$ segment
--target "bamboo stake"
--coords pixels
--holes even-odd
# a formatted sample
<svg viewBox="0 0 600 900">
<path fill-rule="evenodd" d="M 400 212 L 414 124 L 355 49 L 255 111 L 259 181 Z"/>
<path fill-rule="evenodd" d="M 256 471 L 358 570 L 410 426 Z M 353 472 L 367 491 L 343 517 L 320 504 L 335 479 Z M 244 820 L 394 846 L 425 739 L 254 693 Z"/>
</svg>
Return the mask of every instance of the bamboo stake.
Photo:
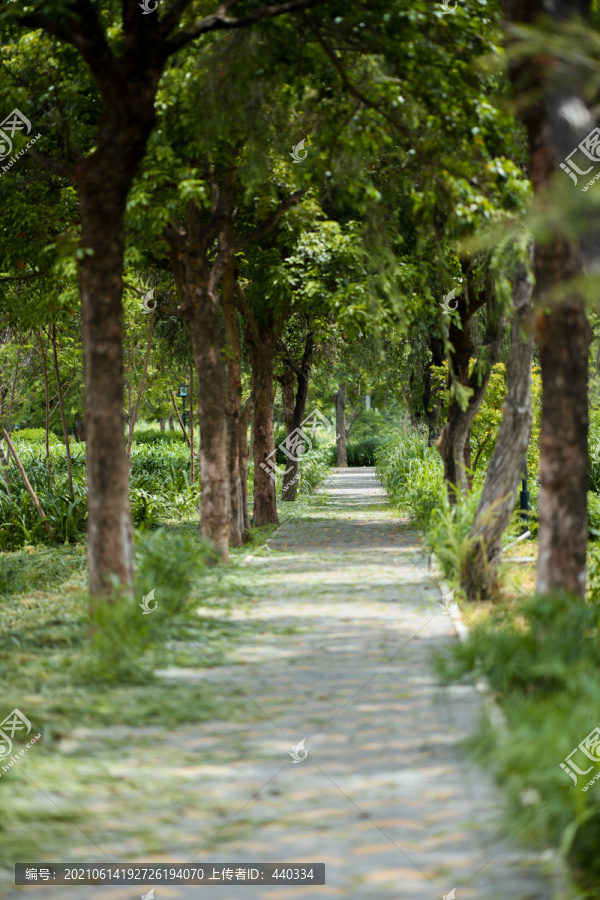
<svg viewBox="0 0 600 900">
<path fill-rule="evenodd" d="M 134 429 L 142 396 L 144 392 L 151 349 L 153 326 L 153 310 L 150 314 L 148 339 L 143 370 L 138 392 L 132 416 L 130 413 L 128 443 L 127 452 L 128 462 L 131 458 L 131 451 Z"/>
<path fill-rule="evenodd" d="M 42 521 L 49 536 L 52 537 L 52 533 L 49 522 L 30 483 L 25 470 L 15 448 L 9 435 L 4 426 L 2 430 L 9 449 L 12 454 L 16 464 L 27 490 L 33 501 L 39 516 Z"/>
</svg>

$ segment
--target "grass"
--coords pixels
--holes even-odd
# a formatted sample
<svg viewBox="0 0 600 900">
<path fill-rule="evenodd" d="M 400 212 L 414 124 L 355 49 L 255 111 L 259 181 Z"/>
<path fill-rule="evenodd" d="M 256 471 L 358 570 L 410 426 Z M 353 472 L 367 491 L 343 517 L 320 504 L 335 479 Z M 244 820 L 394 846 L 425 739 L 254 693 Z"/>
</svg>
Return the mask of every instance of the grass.
<svg viewBox="0 0 600 900">
<path fill-rule="evenodd" d="M 230 550 L 230 566 L 208 565 L 208 549 L 198 539 L 197 509 L 179 465 L 182 448 L 171 446 L 166 453 L 152 445 L 136 447 L 132 479 L 134 518 L 141 527 L 134 540 L 136 579 L 135 596 L 99 606 L 89 626 L 85 537 L 70 545 L 27 544 L 0 554 L 0 675 L 3 687 L 0 721 L 17 707 L 43 736 L 8 773 L 0 774 L 0 881 L 12 879 L 1 870 L 19 859 L 73 858 L 106 861 L 106 856 L 193 855 L 208 837 L 214 846 L 254 831 L 257 824 L 241 815 L 222 835 L 215 823 L 223 819 L 207 791 L 206 802 L 189 811 L 182 767 L 212 759 L 217 766 L 239 754 L 235 730 L 241 723 L 261 721 L 261 715 L 232 677 L 212 680 L 210 670 L 217 666 L 235 666 L 244 658 L 244 648 L 268 641 L 303 628 L 280 627 L 243 615 L 270 585 L 242 564 L 246 556 L 273 553 L 264 546 L 276 526 L 252 529 L 248 544 Z M 215 747 L 201 750 L 187 745 L 195 732 L 187 726 L 203 722 L 215 735 Z M 303 490 L 314 490 L 327 474 L 317 454 L 307 465 Z M 303 498 L 280 506 L 280 521 L 303 516 L 308 502 Z M 157 670 L 195 668 L 201 677 L 180 681 L 157 676 Z M 153 588 L 159 603 L 155 612 L 144 617 L 137 604 Z M 172 504 L 155 502 L 164 484 L 180 492 Z M 151 810 L 147 825 L 140 827 L 140 810 Z M 30 468 L 38 463 L 35 453 L 23 453 Z M 14 753 L 27 742 L 14 737 Z"/>
<path fill-rule="evenodd" d="M 206 549 L 197 539 L 197 520 L 189 518 L 160 529 L 135 534 L 136 598 L 104 609 L 95 619 L 96 632 L 90 636 L 86 579 L 86 543 L 51 548 L 39 544 L 0 554 L 0 676 L 4 687 L 0 719 L 18 707 L 43 737 L 0 780 L 3 815 L 0 825 L 0 868 L 12 866 L 15 859 L 64 857 L 66 845 L 72 858 L 105 859 L 99 848 L 119 859 L 125 845 L 131 857 L 163 853 L 170 838 L 174 854 L 193 853 L 202 842 L 193 828 L 182 838 L 177 817 L 186 814 L 186 780 L 179 775 L 179 766 L 199 754 L 171 744 L 175 733 L 192 723 L 214 722 L 216 732 L 262 717 L 233 679 L 170 680 L 156 676 L 156 670 L 183 667 L 207 671 L 216 666 L 237 664 L 244 653 L 237 649 L 263 640 L 265 623 L 241 615 L 267 587 L 240 565 L 246 556 L 269 553 L 264 544 L 276 526 L 253 529 L 249 543 L 231 550 L 230 566 L 206 566 Z M 131 823 L 148 804 L 169 813 L 141 828 Z M 160 603 L 155 613 L 144 617 L 136 605 L 153 585 Z M 257 827 L 243 817 L 214 842 L 233 840 Z M 193 817 L 205 825 L 217 816 L 207 796 L 206 809 L 193 811 Z M 218 765 L 236 749 L 234 735 L 228 743 L 218 742 Z M 298 630 L 268 625 L 270 635 Z M 289 504 L 291 516 L 298 516 L 301 504 Z M 103 813 L 108 807 L 116 811 L 111 818 Z M 152 776 L 158 768 L 163 773 L 158 781 Z M 22 746 L 15 738 L 15 752 Z"/>
</svg>

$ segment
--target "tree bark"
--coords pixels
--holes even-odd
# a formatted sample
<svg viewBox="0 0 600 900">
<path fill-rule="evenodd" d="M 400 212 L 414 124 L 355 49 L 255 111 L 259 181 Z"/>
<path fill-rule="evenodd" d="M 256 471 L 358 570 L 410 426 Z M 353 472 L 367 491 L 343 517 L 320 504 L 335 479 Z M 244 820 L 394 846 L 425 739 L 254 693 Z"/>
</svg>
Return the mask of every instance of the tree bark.
<svg viewBox="0 0 600 900">
<path fill-rule="evenodd" d="M 239 458 L 243 521 L 243 532 L 247 540 L 249 536 L 250 520 L 248 501 L 248 459 L 249 455 L 248 448 L 248 426 L 253 407 L 253 400 L 251 395 L 246 401 L 242 409 L 240 420 L 239 439 Z"/>
<path fill-rule="evenodd" d="M 346 385 L 342 383 L 334 396 L 336 419 L 337 449 L 337 468 L 344 468 L 348 467 L 346 441 L 347 443 L 347 436 L 345 420 L 346 390 Z"/>
<path fill-rule="evenodd" d="M 424 382 L 425 383 L 424 398 L 424 403 L 428 427 L 428 446 L 432 446 L 439 437 L 441 429 L 440 430 L 439 421 L 442 405 L 442 397 L 434 391 L 432 380 L 432 374 L 431 370 L 432 366 L 438 367 L 442 365 L 444 360 L 444 348 L 442 339 L 431 336 L 429 340 L 429 349 L 431 353 L 431 359 L 427 365 Z"/>
<path fill-rule="evenodd" d="M 574 299 L 571 303 L 564 302 L 550 314 L 542 314 L 538 317 L 537 336 L 542 372 L 542 404 L 540 454 L 539 535 L 539 550 L 537 576 L 537 590 L 542 594 L 561 587 L 584 596 L 586 579 L 588 459 L 587 453 L 588 413 L 588 354 L 592 335 L 583 302 Z"/>
<path fill-rule="evenodd" d="M 286 354 L 287 360 L 287 367 L 281 380 L 284 415 L 286 433 L 288 437 L 301 425 L 305 413 L 309 382 L 309 376 L 314 350 L 314 332 L 310 331 L 306 338 L 302 360 L 299 367 L 293 362 L 284 344 L 280 341 L 280 346 Z M 295 457 L 287 463 L 283 478 L 282 493 L 282 501 L 292 501 L 296 499 L 300 473 L 300 459 Z M 294 397 L 294 374 L 297 379 L 297 389 Z"/>
<path fill-rule="evenodd" d="M 229 526 L 229 479 L 227 445 L 227 430 L 225 416 L 225 391 L 223 367 L 221 357 L 221 342 L 219 316 L 219 297 L 214 295 L 205 297 L 185 319 L 191 341 L 198 382 L 202 387 L 198 394 L 198 416 L 200 432 L 200 534 L 209 541 L 222 561 L 228 562 Z M 187 282 L 188 290 L 194 283 L 194 278 Z M 203 293 L 200 280 L 194 284 Z"/>
<path fill-rule="evenodd" d="M 536 590 L 546 593 L 563 588 L 584 597 L 586 580 L 588 457 L 587 452 L 588 413 L 588 357 L 591 333 L 582 296 L 571 282 L 581 273 L 585 261 L 590 268 L 598 268 L 597 248 L 598 234 L 588 223 L 586 231 L 579 243 L 555 229 L 551 237 L 536 245 L 535 254 L 536 297 L 539 308 L 536 318 L 536 336 L 540 354 L 542 377 L 542 413 L 540 446 L 539 549 Z M 545 191 L 565 158 L 597 124 L 584 103 L 584 86 L 576 63 L 572 63 L 567 77 L 565 60 L 557 69 L 554 58 L 540 57 L 536 54 L 519 57 L 510 66 L 510 76 L 517 94 L 527 98 L 520 106 L 520 114 L 527 130 L 530 154 L 530 172 L 535 196 Z M 556 0 L 551 6 L 539 0 L 507 0 L 505 9 L 508 20 L 530 23 L 543 13 L 557 22 L 566 22 L 576 14 L 589 20 L 590 0 Z M 572 176 L 577 190 L 577 176 Z"/>
<path fill-rule="evenodd" d="M 244 508 L 247 504 L 242 481 L 241 460 L 242 399 L 241 392 L 242 387 L 241 356 L 235 295 L 235 263 L 232 257 L 223 272 L 222 291 L 227 366 L 225 411 L 227 418 L 227 445 L 229 477 L 230 507 L 229 538 L 231 546 L 239 546 L 248 538 L 244 518 Z M 227 231 L 227 240 L 233 242 L 233 225 L 229 221 Z"/>
<path fill-rule="evenodd" d="M 276 485 L 273 468 L 268 465 L 268 459 L 274 459 L 273 455 L 275 450 L 273 413 L 274 393 L 274 370 L 275 336 L 273 328 L 266 326 L 261 329 L 260 340 L 258 345 L 253 338 L 249 338 L 249 344 L 252 368 L 254 437 L 254 502 L 252 523 L 257 526 L 272 524 L 279 524 L 277 513 L 276 494 Z"/>
<path fill-rule="evenodd" d="M 67 470 L 69 487 L 71 501 L 74 501 L 74 492 L 70 443 L 66 419 L 63 395 L 58 360 L 56 337 L 56 327 L 54 322 L 51 327 L 54 367 L 55 377 L 57 388 L 59 406 L 63 433 L 66 449 Z"/>
<path fill-rule="evenodd" d="M 450 502 L 455 503 L 459 494 L 468 492 L 470 485 L 470 427 L 481 405 L 492 368 L 498 357 L 504 322 L 499 321 L 494 303 L 494 294 L 488 268 L 486 272 L 485 288 L 477 295 L 474 290 L 470 268 L 463 267 L 467 280 L 467 293 L 459 301 L 457 308 L 460 317 L 461 329 L 453 322 L 449 330 L 449 338 L 452 349 L 449 356 L 450 377 L 472 391 L 466 407 L 462 409 L 456 397 L 451 397 L 449 404 L 448 420 L 436 442 L 444 464 L 444 476 Z M 469 366 L 474 347 L 470 333 L 470 322 L 475 312 L 485 304 L 487 308 L 487 325 L 482 352 L 486 357 L 483 372 L 474 370 L 469 377 Z"/>
<path fill-rule="evenodd" d="M 503 416 L 495 449 L 489 464 L 483 489 L 470 534 L 471 543 L 461 576 L 462 587 L 470 601 L 488 599 L 495 585 L 495 576 L 500 556 L 502 535 L 509 522 L 515 503 L 515 495 L 522 476 L 522 466 L 531 432 L 531 370 L 533 341 L 532 298 L 533 284 L 533 249 L 529 267 L 522 259 L 517 263 L 511 280 L 514 300 L 514 317 L 507 371 L 508 392 L 503 405 Z"/>
</svg>

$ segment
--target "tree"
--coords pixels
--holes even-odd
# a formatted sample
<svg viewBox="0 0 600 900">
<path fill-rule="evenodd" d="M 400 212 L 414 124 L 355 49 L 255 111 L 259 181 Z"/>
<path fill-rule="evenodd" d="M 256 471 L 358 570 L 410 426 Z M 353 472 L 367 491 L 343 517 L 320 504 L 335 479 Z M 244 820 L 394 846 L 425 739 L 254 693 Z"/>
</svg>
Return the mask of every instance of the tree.
<svg viewBox="0 0 600 900">
<path fill-rule="evenodd" d="M 245 28 L 268 18 L 319 5 L 322 0 L 295 0 L 261 7 L 238 17 L 227 16 L 232 0 L 220 4 L 213 14 L 179 28 L 183 15 L 195 6 L 191 0 L 174 1 L 161 16 L 141 16 L 137 0 L 124 0 L 116 40 L 110 34 L 90 0 L 74 0 L 39 11 L 20 12 L 11 7 L 4 14 L 20 27 L 39 29 L 76 49 L 93 75 L 102 103 L 94 150 L 87 157 L 67 145 L 63 159 L 48 160 L 48 164 L 73 180 L 78 189 L 81 230 L 80 284 L 83 315 L 88 491 L 88 570 L 90 595 L 112 594 L 112 576 L 131 588 L 133 580 L 132 529 L 128 492 L 128 469 L 124 433 L 122 355 L 122 278 L 124 245 L 123 222 L 127 197 L 155 123 L 155 100 L 160 78 L 168 59 L 198 37 L 217 30 Z"/>
<path fill-rule="evenodd" d="M 514 311 L 510 351 L 507 370 L 508 392 L 503 404 L 503 417 L 495 448 L 487 470 L 486 478 L 470 533 L 470 543 L 461 578 L 463 588 L 469 600 L 487 599 L 495 582 L 495 571 L 500 558 L 501 538 L 513 512 L 516 492 L 522 473 L 522 466 L 531 432 L 531 372 L 533 341 L 532 303 L 533 279 L 531 271 L 533 263 L 532 247 L 528 246 L 523 258 L 515 260 L 511 281 Z"/>
<path fill-rule="evenodd" d="M 286 433 L 288 437 L 299 428 L 304 418 L 308 393 L 309 377 L 314 351 L 314 330 L 309 330 L 305 338 L 303 351 L 301 360 L 297 363 L 293 360 L 289 350 L 285 343 L 280 340 L 278 350 L 283 353 L 285 367 L 283 375 L 278 377 L 281 387 Z M 282 490 L 282 501 L 295 501 L 298 484 L 300 468 L 300 458 L 294 455 L 284 471 Z M 294 395 L 294 383 L 297 379 L 297 388 Z"/>
<path fill-rule="evenodd" d="M 562 587 L 584 596 L 586 577 L 588 458 L 587 453 L 588 410 L 588 357 L 591 335 L 583 298 L 573 279 L 581 273 L 587 243 L 575 239 L 572 220 L 569 229 L 550 226 L 543 236 L 536 236 L 535 259 L 536 337 L 540 353 L 542 377 L 542 417 L 540 450 L 539 547 L 537 586 L 541 593 Z M 555 180 L 561 161 L 583 140 L 595 123 L 585 103 L 579 63 L 547 54 L 548 40 L 558 46 L 552 37 L 577 16 L 589 19 L 590 0 L 558 0 L 550 8 L 540 0 L 507 0 L 505 10 L 508 21 L 533 25 L 543 13 L 552 22 L 550 34 L 535 34 L 533 43 L 512 47 L 511 79 L 519 105 L 519 113 L 527 131 L 530 155 L 530 173 L 535 195 L 541 201 L 561 195 Z M 588 244 L 594 244 L 598 235 L 590 234 Z"/>
</svg>

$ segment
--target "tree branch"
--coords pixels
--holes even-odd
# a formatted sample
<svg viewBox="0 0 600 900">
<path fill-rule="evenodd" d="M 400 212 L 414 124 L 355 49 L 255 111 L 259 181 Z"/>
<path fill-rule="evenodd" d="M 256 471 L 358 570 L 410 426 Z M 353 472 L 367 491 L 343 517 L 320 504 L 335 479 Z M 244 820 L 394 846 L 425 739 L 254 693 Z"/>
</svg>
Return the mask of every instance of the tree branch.
<svg viewBox="0 0 600 900">
<path fill-rule="evenodd" d="M 70 7 L 71 15 L 67 27 L 60 24 L 51 17 L 42 13 L 33 12 L 24 15 L 19 19 L 20 24 L 35 28 L 40 28 L 62 41 L 75 47 L 82 55 L 93 74 L 97 77 L 100 84 L 104 81 L 100 74 L 114 63 L 114 57 L 106 39 L 106 35 L 100 23 L 95 9 L 90 0 L 73 0 Z"/>
<path fill-rule="evenodd" d="M 166 40 L 171 32 L 179 23 L 183 13 L 193 0 L 172 0 L 171 4 L 164 14 L 160 22 L 160 30 L 164 40 Z M 230 8 L 232 8 L 239 0 L 224 0 L 219 6 L 214 15 L 224 16 Z"/>
<path fill-rule="evenodd" d="M 273 6 L 264 6 L 251 13 L 235 18 L 229 18 L 219 11 L 223 8 L 223 4 L 211 15 L 199 20 L 188 28 L 184 29 L 165 42 L 165 52 L 168 57 L 199 36 L 212 31 L 235 29 L 248 27 L 262 20 L 274 18 L 289 12 L 298 11 L 325 4 L 326 0 L 288 0 L 288 2 L 280 3 Z M 175 6 L 185 8 L 184 0 L 175 0 Z M 234 4 L 227 3 L 226 8 Z"/>
<path fill-rule="evenodd" d="M 307 375 L 293 360 L 287 347 L 283 340 L 280 338 L 276 345 L 276 350 L 284 355 L 284 359 L 289 368 L 297 375 L 298 379 L 307 380 Z"/>
<path fill-rule="evenodd" d="M 27 152 L 30 157 L 44 168 L 50 171 L 61 175 L 71 181 L 73 181 L 72 165 L 70 165 L 60 160 L 48 157 L 38 151 L 39 150 L 32 149 Z"/>
<path fill-rule="evenodd" d="M 351 94 L 367 106 L 380 114 L 396 128 L 407 135 L 406 129 L 401 126 L 399 122 L 382 109 L 380 105 L 371 100 L 362 93 L 350 80 L 341 62 L 337 56 L 334 50 L 327 42 L 317 27 L 307 17 L 303 17 L 308 27 L 339 74 L 343 83 Z"/>
<path fill-rule="evenodd" d="M 251 241 L 261 237 L 277 225 L 285 212 L 293 206 L 299 203 L 304 194 L 304 190 L 299 190 L 288 196 L 284 201 L 279 204 L 276 210 L 254 229 L 250 229 L 229 246 L 236 253 Z"/>
<path fill-rule="evenodd" d="M 245 294 L 239 282 L 236 279 L 235 291 L 238 298 L 240 309 L 247 323 L 253 338 L 257 346 L 260 347 L 262 343 L 256 322 L 249 308 Z"/>
</svg>

